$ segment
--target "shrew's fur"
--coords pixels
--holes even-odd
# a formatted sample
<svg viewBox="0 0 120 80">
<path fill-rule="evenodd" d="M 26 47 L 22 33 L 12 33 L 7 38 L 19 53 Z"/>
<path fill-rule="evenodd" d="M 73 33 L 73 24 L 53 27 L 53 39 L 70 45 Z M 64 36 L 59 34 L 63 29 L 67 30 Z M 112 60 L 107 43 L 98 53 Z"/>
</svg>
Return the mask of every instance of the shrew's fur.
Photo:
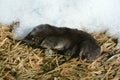
<svg viewBox="0 0 120 80">
<path fill-rule="evenodd" d="M 64 53 L 64 55 L 76 56 L 76 55 L 80 57 L 84 57 L 88 59 L 93 59 L 97 58 L 100 54 L 100 47 L 95 39 L 88 33 L 80 30 L 67 28 L 65 27 L 57 27 L 50 25 L 46 24 L 42 24 L 42 25 L 37 26 L 25 37 L 23 41 L 25 41 L 27 44 L 37 47 L 47 48 L 54 49 L 58 50 L 60 53 Z"/>
</svg>

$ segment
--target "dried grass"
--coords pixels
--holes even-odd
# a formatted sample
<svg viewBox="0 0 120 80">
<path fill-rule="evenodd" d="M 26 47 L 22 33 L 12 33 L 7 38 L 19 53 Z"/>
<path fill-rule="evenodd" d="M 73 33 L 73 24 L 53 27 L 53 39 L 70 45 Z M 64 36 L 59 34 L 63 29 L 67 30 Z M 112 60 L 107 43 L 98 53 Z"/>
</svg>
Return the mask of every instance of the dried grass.
<svg viewBox="0 0 120 80">
<path fill-rule="evenodd" d="M 44 50 L 36 49 L 34 49 L 26 44 L 19 41 L 14 40 L 12 37 L 12 33 L 10 31 L 9 33 L 9 28 L 4 25 L 0 24 L 0 80 L 120 80 L 120 49 L 117 49 L 115 48 L 116 44 L 114 41 L 113 37 L 106 36 L 105 33 L 105 32 L 96 33 L 92 33 L 92 35 L 96 38 L 98 42 L 101 46 L 102 49 L 102 53 L 104 50 L 104 52 L 100 57 L 93 61 L 92 62 L 88 61 L 78 61 L 77 58 L 72 58 L 74 59 L 69 60 L 69 57 L 57 54 L 56 53 L 52 55 L 47 56 L 44 54 Z"/>
</svg>

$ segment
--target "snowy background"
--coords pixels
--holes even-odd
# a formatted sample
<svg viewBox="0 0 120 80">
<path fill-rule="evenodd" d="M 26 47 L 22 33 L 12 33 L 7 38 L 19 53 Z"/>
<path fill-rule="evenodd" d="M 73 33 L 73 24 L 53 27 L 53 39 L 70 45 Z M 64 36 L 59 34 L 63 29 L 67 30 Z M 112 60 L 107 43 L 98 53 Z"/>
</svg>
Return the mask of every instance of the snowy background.
<svg viewBox="0 0 120 80">
<path fill-rule="evenodd" d="M 14 36 L 17 39 L 21 39 L 27 35 L 36 25 L 42 24 L 46 24 L 46 23 L 57 26 L 63 26 L 71 28 L 84 29 L 85 29 L 89 32 L 93 32 L 93 31 L 97 32 L 99 31 L 108 30 L 107 34 L 111 35 L 115 35 L 119 38 L 119 42 L 118 46 L 120 47 L 120 0 L 0 0 L 0 22 L 3 23 L 8 24 L 12 22 L 13 21 L 20 21 L 20 27 L 16 29 Z"/>
</svg>

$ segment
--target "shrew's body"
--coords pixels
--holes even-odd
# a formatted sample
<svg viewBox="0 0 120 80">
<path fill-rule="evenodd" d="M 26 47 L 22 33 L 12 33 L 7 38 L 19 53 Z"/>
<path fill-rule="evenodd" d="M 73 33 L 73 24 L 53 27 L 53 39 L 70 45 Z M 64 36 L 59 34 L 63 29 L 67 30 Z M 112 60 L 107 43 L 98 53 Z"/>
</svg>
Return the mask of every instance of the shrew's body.
<svg viewBox="0 0 120 80">
<path fill-rule="evenodd" d="M 95 39 L 88 33 L 80 30 L 67 28 L 65 27 L 56 27 L 51 25 L 45 24 L 37 26 L 24 38 L 24 41 L 30 45 L 37 47 L 41 47 L 46 48 L 55 49 L 63 53 L 63 54 L 72 56 L 75 55 L 79 55 L 79 57 L 84 56 L 89 59 L 93 59 L 97 58 L 100 54 L 100 47 L 97 43 Z"/>
</svg>

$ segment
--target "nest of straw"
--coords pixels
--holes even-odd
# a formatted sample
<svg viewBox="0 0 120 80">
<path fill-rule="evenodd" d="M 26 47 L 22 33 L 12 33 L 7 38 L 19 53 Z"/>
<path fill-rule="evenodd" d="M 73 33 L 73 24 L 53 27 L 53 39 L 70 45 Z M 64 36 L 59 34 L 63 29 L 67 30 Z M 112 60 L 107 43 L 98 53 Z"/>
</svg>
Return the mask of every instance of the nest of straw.
<svg viewBox="0 0 120 80">
<path fill-rule="evenodd" d="M 116 40 L 112 37 L 106 35 L 105 32 L 93 33 L 91 33 L 97 40 L 101 47 L 103 53 L 100 57 L 93 61 L 92 62 L 88 61 L 78 61 L 77 57 L 69 60 L 69 57 L 61 55 L 60 55 L 56 53 L 52 55 L 46 55 L 44 54 L 44 50 L 42 50 L 38 48 L 34 49 L 31 47 L 20 41 L 17 41 L 12 38 L 12 34 L 9 30 L 9 28 L 5 25 L 0 24 L 0 80 L 101 80 L 119 80 L 120 78 L 120 49 L 116 49 L 115 47 L 117 43 L 116 44 Z"/>
</svg>

